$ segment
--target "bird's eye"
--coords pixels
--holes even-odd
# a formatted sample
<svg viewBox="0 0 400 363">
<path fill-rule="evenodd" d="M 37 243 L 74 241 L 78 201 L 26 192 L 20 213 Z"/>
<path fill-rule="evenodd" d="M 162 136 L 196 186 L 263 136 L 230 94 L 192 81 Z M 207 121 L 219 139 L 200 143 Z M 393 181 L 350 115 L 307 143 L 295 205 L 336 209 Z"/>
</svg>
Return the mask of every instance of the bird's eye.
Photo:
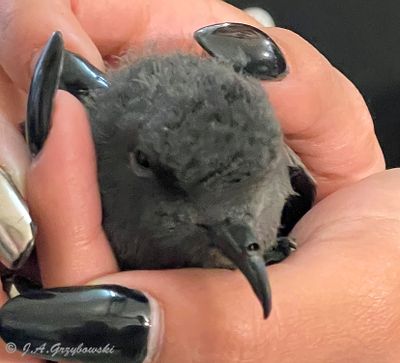
<svg viewBox="0 0 400 363">
<path fill-rule="evenodd" d="M 130 164 L 131 168 L 137 176 L 142 177 L 149 177 L 153 175 L 152 171 L 150 167 L 151 166 L 148 158 L 146 154 L 139 150 L 135 150 L 137 151 L 131 152 L 129 154 Z"/>
<path fill-rule="evenodd" d="M 247 249 L 248 251 L 253 252 L 257 251 L 261 248 L 260 247 L 258 243 L 253 243 L 249 245 L 248 244 Z"/>
</svg>

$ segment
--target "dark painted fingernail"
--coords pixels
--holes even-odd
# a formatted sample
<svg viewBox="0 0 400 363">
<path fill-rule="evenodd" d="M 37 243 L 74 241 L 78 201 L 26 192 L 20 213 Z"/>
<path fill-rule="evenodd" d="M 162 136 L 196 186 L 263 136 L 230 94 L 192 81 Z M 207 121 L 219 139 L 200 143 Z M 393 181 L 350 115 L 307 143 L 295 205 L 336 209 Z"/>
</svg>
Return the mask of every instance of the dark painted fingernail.
<svg viewBox="0 0 400 363">
<path fill-rule="evenodd" d="M 260 30 L 250 25 L 238 23 L 221 23 L 203 27 L 195 32 L 194 36 L 197 41 L 210 55 L 232 64 L 237 71 L 243 71 L 258 79 L 265 80 L 278 80 L 283 78 L 287 73 L 287 66 L 283 54 L 275 42 L 266 34 Z"/>
<path fill-rule="evenodd" d="M 64 51 L 64 61 L 62 75 L 60 84 L 60 88 L 66 90 L 79 98 L 88 94 L 90 90 L 100 88 L 109 88 L 109 81 L 106 79 L 105 74 L 78 55 L 68 51 Z"/>
<path fill-rule="evenodd" d="M 27 118 L 25 126 L 25 137 L 33 154 L 37 154 L 43 146 L 49 132 L 51 125 L 51 116 L 53 100 L 56 90 L 59 88 L 67 91 L 79 98 L 87 95 L 91 89 L 103 88 L 107 88 L 109 84 L 103 73 L 81 57 L 64 49 L 64 44 L 61 32 L 54 32 L 50 38 L 41 53 L 35 67 L 31 83 L 28 97 L 27 114 Z"/>
<path fill-rule="evenodd" d="M 32 153 L 35 154 L 39 152 L 43 145 L 46 139 L 50 129 L 51 116 L 53 99 L 55 93 L 58 87 L 60 75 L 62 67 L 63 57 L 63 40 L 60 32 L 55 32 L 50 38 L 44 48 L 36 64 L 33 75 L 28 97 L 27 114 L 27 118 L 25 128 L 26 139 Z"/>
<path fill-rule="evenodd" d="M 140 292 L 116 285 L 98 285 L 100 286 L 68 287 L 26 292 L 8 301 L 0 310 L 0 336 L 7 343 L 13 343 L 18 350 L 27 354 L 36 355 L 49 360 L 75 360 L 89 362 L 151 362 L 159 348 L 160 339 L 162 334 L 162 321 L 159 306 L 152 298 Z"/>
</svg>

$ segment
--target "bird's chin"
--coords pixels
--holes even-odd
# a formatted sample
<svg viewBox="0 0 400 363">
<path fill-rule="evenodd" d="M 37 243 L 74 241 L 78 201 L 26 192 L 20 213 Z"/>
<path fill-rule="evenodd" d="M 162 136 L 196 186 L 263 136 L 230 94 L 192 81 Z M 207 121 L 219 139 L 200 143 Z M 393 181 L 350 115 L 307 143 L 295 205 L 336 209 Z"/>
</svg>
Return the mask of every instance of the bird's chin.
<svg viewBox="0 0 400 363">
<path fill-rule="evenodd" d="M 225 256 L 222 253 L 214 244 L 209 238 L 208 234 L 202 229 L 197 229 L 195 232 L 187 236 L 182 240 L 181 245 L 192 246 L 191 250 L 186 258 L 187 262 L 184 267 L 190 267 L 213 268 L 236 269 L 235 265 Z"/>
<path fill-rule="evenodd" d="M 208 268 L 215 268 L 228 269 L 232 270 L 237 268 L 233 263 L 216 248 L 212 247 L 208 249 L 207 254 L 207 259 L 205 259 L 199 267 Z"/>
<path fill-rule="evenodd" d="M 188 227 L 172 231 L 168 235 L 154 236 L 144 233 L 140 233 L 141 236 L 133 243 L 126 243 L 123 248 L 120 243 L 115 251 L 121 271 L 122 270 L 151 270 L 166 269 L 189 268 L 217 268 L 234 269 L 235 267 L 231 261 L 222 254 L 218 248 L 214 247 L 206 233 L 201 229 Z"/>
</svg>

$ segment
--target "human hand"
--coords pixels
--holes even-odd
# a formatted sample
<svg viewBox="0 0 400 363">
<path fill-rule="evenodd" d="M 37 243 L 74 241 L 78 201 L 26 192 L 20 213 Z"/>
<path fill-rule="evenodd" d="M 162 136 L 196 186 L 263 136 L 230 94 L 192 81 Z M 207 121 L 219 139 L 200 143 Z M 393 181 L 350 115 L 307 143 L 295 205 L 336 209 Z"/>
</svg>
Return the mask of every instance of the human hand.
<svg viewBox="0 0 400 363">
<path fill-rule="evenodd" d="M 385 172 L 358 183 L 361 179 L 384 169 L 383 159 L 373 131 L 371 119 L 364 103 L 354 87 L 326 62 L 314 49 L 292 33 L 276 28 L 265 30 L 281 46 L 289 65 L 289 75 L 282 81 L 265 85 L 290 145 L 298 153 L 317 179 L 319 198 L 334 193 L 318 204 L 297 226 L 294 233 L 301 247 L 297 253 L 281 264 L 269 268 L 273 290 L 274 308 L 268 321 L 262 321 L 259 307 L 244 279 L 236 272 L 203 270 L 141 271 L 118 273 L 115 262 L 101 228 L 100 207 L 96 182 L 92 144 L 84 112 L 78 101 L 61 91 L 56 99 L 52 130 L 44 148 L 29 172 L 29 201 L 38 222 L 41 236 L 38 252 L 45 287 L 85 284 L 89 282 L 118 284 L 148 292 L 162 304 L 165 315 L 165 332 L 159 360 L 163 362 L 209 361 L 216 362 L 247 361 L 314 362 L 371 361 L 396 361 L 398 311 L 396 307 L 398 269 L 396 265 L 398 250 L 395 232 L 399 229 L 396 217 L 398 209 L 395 198 L 399 175 L 397 171 Z M 106 44 L 136 44 L 148 37 L 156 37 L 166 33 L 189 34 L 201 26 L 226 20 L 253 23 L 251 19 L 222 3 L 213 1 L 201 17 L 195 8 L 206 9 L 203 2 L 194 2 L 188 6 L 170 2 L 171 10 L 161 10 L 162 2 L 148 2 L 150 7 L 159 5 L 158 13 L 142 24 L 118 23 L 120 33 L 96 38 L 90 29 L 91 17 L 83 10 L 88 3 L 80 2 L 80 20 L 105 56 L 118 52 L 121 46 L 107 48 Z M 95 64 L 95 57 L 68 46 L 68 33 L 64 31 L 67 47 L 85 56 Z M 166 20 L 173 10 L 180 15 L 172 28 Z M 385 240 L 385 250 L 377 243 L 376 239 Z M 53 30 L 64 28 L 58 26 L 50 29 L 43 42 Z M 141 11 L 141 5 L 125 4 Z M 15 81 L 22 85 L 24 81 L 16 76 Z M 66 166 L 61 170 L 57 167 L 61 163 Z M 64 192 L 68 180 L 68 193 Z"/>
</svg>

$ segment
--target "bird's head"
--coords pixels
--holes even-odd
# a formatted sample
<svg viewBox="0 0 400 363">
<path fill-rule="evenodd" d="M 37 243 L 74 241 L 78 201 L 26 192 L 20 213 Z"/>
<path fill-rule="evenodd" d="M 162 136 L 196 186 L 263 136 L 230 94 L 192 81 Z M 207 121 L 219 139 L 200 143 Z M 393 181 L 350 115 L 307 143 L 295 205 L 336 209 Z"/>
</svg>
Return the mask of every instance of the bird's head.
<svg viewBox="0 0 400 363">
<path fill-rule="evenodd" d="M 274 239 L 282 208 L 278 206 L 271 226 L 267 226 L 266 232 L 260 234 L 260 215 L 267 203 L 272 203 L 273 195 L 279 188 L 272 188 L 270 175 L 278 173 L 282 136 L 263 89 L 257 80 L 234 71 L 232 67 L 214 60 L 181 54 L 148 57 L 123 67 L 109 75 L 111 87 L 95 91 L 88 107 L 98 156 L 99 176 L 104 212 L 104 225 L 123 266 L 131 268 L 161 268 L 191 266 L 212 267 L 238 267 L 246 276 L 265 307 L 268 293 L 262 285 L 267 285 L 263 255 Z"/>
</svg>

